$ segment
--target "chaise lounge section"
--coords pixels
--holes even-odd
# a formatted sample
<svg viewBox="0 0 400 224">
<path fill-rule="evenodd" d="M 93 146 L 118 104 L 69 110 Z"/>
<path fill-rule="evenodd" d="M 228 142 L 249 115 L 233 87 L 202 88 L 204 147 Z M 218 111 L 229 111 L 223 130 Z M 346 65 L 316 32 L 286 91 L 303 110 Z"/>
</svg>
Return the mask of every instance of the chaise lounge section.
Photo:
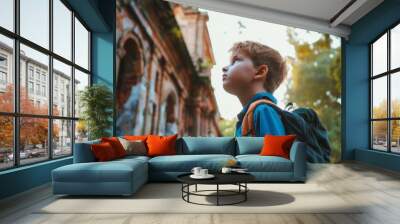
<svg viewBox="0 0 400 224">
<path fill-rule="evenodd" d="M 143 156 L 128 156 L 121 159 L 104 162 L 97 162 L 91 150 L 91 144 L 99 143 L 99 140 L 75 144 L 74 163 L 52 170 L 53 194 L 82 195 L 132 195 L 147 182 L 176 181 L 177 176 L 184 173 L 190 172 L 192 168 L 198 166 L 206 168 L 213 172 L 217 172 L 231 160 L 236 160 L 241 167 L 246 169 L 256 177 L 256 181 L 263 182 L 274 182 L 278 181 L 291 182 L 304 182 L 306 178 L 306 144 L 295 140 L 291 148 L 290 159 L 273 156 L 262 156 L 258 155 L 263 145 L 263 137 L 181 137 L 176 140 L 176 149 L 177 155 L 171 155 L 151 157 Z"/>
</svg>

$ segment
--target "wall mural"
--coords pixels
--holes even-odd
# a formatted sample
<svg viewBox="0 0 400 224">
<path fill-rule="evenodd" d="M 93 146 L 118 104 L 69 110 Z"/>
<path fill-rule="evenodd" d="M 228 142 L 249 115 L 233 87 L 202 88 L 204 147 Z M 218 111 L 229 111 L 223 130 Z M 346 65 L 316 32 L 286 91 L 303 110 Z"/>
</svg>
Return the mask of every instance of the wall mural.
<svg viewBox="0 0 400 224">
<path fill-rule="evenodd" d="M 142 135 L 147 134 L 170 135 L 177 133 L 181 136 L 234 136 L 238 134 L 237 124 L 242 106 L 240 99 L 222 77 L 223 69 L 231 59 L 228 50 L 234 43 L 249 40 L 275 46 L 285 60 L 288 73 L 286 78 L 274 93 L 282 109 L 291 101 L 296 108 L 313 108 L 325 129 L 314 141 L 329 139 L 330 145 L 322 154 L 332 161 L 339 161 L 340 155 L 341 77 L 340 38 L 334 36 L 306 31 L 236 16 L 196 8 L 160 0 L 149 1 L 141 0 L 117 0 L 116 19 L 116 39 L 117 43 L 116 58 L 116 110 L 117 114 L 116 127 L 117 135 Z M 275 32 L 267 32 L 268 28 L 280 30 Z M 265 35 L 258 27 L 266 27 Z M 270 64 L 270 73 L 275 67 Z M 272 42 L 274 38 L 281 41 Z"/>
<path fill-rule="evenodd" d="M 212 51 L 205 24 L 207 16 L 196 10 L 192 11 L 203 17 L 200 22 L 193 23 L 197 28 L 198 35 L 207 38 L 196 43 L 197 49 L 193 49 L 185 41 L 181 33 L 185 31 L 181 29 L 176 19 L 173 8 L 169 3 L 162 1 L 117 1 L 117 70 L 116 96 L 117 100 L 116 106 L 117 116 L 117 134 L 138 134 L 154 133 L 162 135 L 166 135 L 178 133 L 182 135 L 203 136 L 209 135 L 220 136 L 221 134 L 218 124 L 219 116 L 214 94 L 209 80 L 211 66 L 197 66 L 193 61 L 206 59 L 213 60 Z M 189 19 L 181 18 L 187 22 L 193 22 Z"/>
</svg>

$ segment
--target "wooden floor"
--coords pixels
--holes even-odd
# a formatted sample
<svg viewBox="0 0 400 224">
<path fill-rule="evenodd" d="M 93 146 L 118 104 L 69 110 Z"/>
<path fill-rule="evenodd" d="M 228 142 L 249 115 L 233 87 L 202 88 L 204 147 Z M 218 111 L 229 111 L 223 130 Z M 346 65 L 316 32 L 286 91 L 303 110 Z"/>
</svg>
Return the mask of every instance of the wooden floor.
<svg viewBox="0 0 400 224">
<path fill-rule="evenodd" d="M 50 186 L 46 185 L 0 202 L 0 223 L 24 223 L 35 224 L 39 223 L 43 224 L 56 223 L 91 223 L 124 224 L 132 223 L 143 224 L 151 223 L 156 224 L 160 223 L 164 224 L 168 223 L 173 224 L 196 224 L 212 224 L 227 223 L 232 224 L 243 223 L 247 224 L 260 223 L 302 223 L 306 224 L 319 223 L 359 223 L 400 224 L 400 174 L 391 172 L 357 163 L 343 163 L 339 164 L 311 165 L 309 173 L 308 182 L 319 184 L 349 202 L 354 201 L 363 202 L 368 205 L 363 209 L 361 213 L 351 214 L 150 214 L 42 214 L 32 213 L 35 209 L 48 203 L 54 199 L 51 193 Z"/>
</svg>

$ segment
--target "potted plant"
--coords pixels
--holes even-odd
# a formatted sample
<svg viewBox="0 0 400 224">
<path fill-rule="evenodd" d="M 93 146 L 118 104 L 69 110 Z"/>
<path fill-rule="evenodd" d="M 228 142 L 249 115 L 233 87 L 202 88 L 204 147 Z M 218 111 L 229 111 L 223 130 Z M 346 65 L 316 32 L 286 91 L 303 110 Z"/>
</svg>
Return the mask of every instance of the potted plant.
<svg viewBox="0 0 400 224">
<path fill-rule="evenodd" d="M 91 140 L 107 136 L 110 136 L 110 134 L 107 130 L 112 126 L 113 104 L 113 100 L 112 93 L 108 87 L 103 84 L 96 84 L 87 87 L 79 93 L 80 98 L 79 102 L 82 112 L 81 117 L 84 123 L 87 128 L 88 135 L 88 139 Z"/>
</svg>

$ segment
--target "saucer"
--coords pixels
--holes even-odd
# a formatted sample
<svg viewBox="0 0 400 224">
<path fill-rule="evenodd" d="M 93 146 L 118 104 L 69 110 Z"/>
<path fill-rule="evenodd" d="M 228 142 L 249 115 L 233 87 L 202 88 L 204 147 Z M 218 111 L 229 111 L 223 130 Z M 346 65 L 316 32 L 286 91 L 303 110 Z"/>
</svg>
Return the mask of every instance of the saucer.
<svg viewBox="0 0 400 224">
<path fill-rule="evenodd" d="M 215 177 L 215 176 L 211 174 L 203 175 L 197 175 L 191 174 L 190 177 L 194 179 L 210 179 Z"/>
</svg>

